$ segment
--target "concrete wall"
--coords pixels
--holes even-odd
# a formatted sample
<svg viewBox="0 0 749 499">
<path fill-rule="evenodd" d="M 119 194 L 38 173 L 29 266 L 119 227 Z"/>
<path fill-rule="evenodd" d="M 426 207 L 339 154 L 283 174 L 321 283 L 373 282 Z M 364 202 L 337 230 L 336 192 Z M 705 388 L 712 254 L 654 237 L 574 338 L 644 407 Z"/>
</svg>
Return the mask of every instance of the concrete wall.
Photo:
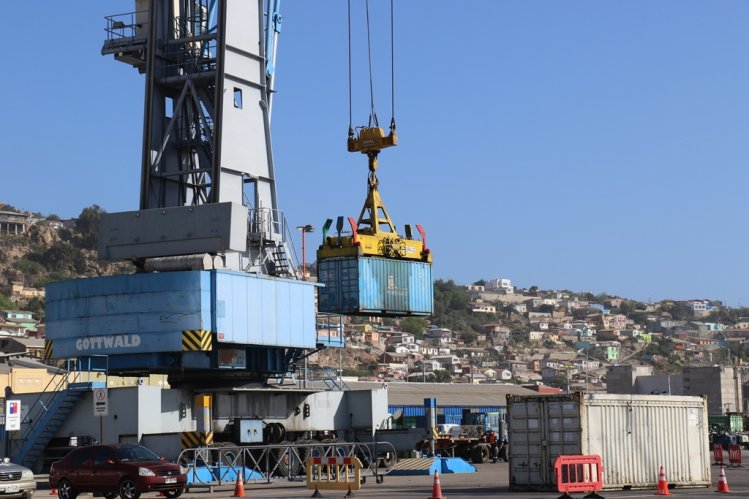
<svg viewBox="0 0 749 499">
<path fill-rule="evenodd" d="M 651 366 L 614 365 L 608 368 L 607 375 L 607 393 L 630 394 L 635 394 L 635 381 L 638 376 L 645 376 L 652 375 L 653 370 Z"/>
<path fill-rule="evenodd" d="M 734 368 L 730 367 L 714 366 L 710 367 L 685 367 L 683 371 L 684 379 L 684 390 L 686 395 L 708 395 L 708 414 L 713 415 L 722 415 L 728 412 L 740 412 L 742 408 L 742 388 L 740 379 L 734 379 Z"/>
<path fill-rule="evenodd" d="M 635 394 L 645 394 L 643 395 L 654 394 L 686 395 L 684 394 L 683 374 L 677 374 L 675 375 L 639 376 L 635 382 Z"/>
</svg>

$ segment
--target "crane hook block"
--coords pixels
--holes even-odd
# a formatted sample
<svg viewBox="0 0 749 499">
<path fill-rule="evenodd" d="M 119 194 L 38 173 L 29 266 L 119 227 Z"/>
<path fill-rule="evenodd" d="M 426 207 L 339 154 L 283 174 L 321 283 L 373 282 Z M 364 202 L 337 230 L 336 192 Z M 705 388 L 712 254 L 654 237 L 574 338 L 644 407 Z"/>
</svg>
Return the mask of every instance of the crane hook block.
<svg viewBox="0 0 749 499">
<path fill-rule="evenodd" d="M 358 129 L 357 134 L 349 136 L 348 141 L 348 152 L 360 152 L 365 154 L 378 153 L 385 148 L 397 145 L 397 134 L 393 128 L 387 136 L 381 127 L 363 127 Z"/>
</svg>

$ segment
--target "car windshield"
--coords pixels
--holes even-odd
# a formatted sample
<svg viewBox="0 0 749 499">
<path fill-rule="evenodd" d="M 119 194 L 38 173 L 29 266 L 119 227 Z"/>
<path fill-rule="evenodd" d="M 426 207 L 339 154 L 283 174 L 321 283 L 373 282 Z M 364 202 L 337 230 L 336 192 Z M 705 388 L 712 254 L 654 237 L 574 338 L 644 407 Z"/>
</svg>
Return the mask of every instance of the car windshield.
<svg viewBox="0 0 749 499">
<path fill-rule="evenodd" d="M 161 459 L 157 455 L 148 449 L 141 446 L 129 446 L 125 447 L 122 447 L 115 449 L 120 461 L 124 462 L 133 461 L 158 461 Z"/>
</svg>

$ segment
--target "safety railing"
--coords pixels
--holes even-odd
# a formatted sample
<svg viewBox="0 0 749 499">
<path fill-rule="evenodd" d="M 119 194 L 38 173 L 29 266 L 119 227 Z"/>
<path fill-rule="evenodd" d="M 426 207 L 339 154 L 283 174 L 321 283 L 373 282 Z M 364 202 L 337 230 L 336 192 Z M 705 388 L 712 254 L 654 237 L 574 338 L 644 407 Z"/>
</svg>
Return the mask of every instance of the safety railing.
<svg viewBox="0 0 749 499">
<path fill-rule="evenodd" d="M 307 489 L 314 489 L 315 492 L 312 497 L 320 497 L 319 490 L 348 490 L 347 496 L 352 495 L 352 490 L 359 490 L 363 484 L 361 474 L 362 464 L 357 457 L 308 457 L 305 465 Z"/>
<path fill-rule="evenodd" d="M 393 464 L 388 458 L 397 454 L 394 447 L 390 442 L 345 442 L 327 443 L 309 443 L 239 446 L 226 446 L 222 445 L 193 448 L 183 450 L 178 459 L 178 463 L 188 468 L 188 488 L 203 488 L 235 483 L 240 475 L 244 483 L 263 481 L 270 483 L 273 479 L 302 480 L 307 476 L 306 462 L 308 458 L 357 458 L 361 466 L 360 475 L 363 480 L 372 475 L 377 483 L 382 483 L 388 470 L 379 466 L 385 462 Z"/>
<path fill-rule="evenodd" d="M 105 31 L 107 34 L 107 40 L 113 40 L 125 38 L 131 38 L 139 35 L 146 36 L 146 31 L 148 11 L 136 11 L 127 13 L 111 15 L 105 17 L 106 23 Z"/>
<path fill-rule="evenodd" d="M 602 498 L 596 492 L 603 489 L 603 481 L 602 476 L 603 470 L 601 457 L 598 455 L 576 455 L 574 456 L 558 456 L 555 462 L 555 468 L 558 491 L 564 494 L 558 499 L 572 499 L 570 492 L 590 492 L 584 498 Z"/>
</svg>

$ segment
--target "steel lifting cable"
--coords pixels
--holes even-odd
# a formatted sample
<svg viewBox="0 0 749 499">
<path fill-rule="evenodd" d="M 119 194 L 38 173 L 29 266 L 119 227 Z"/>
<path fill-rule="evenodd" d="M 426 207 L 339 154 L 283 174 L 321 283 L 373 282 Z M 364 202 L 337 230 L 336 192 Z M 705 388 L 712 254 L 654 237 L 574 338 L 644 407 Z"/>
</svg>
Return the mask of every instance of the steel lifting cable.
<svg viewBox="0 0 749 499">
<path fill-rule="evenodd" d="M 366 12 L 367 36 L 368 57 L 369 73 L 370 99 L 370 108 L 369 127 L 379 127 L 379 125 L 375 109 L 374 96 L 372 66 L 371 45 L 371 32 L 370 25 L 369 4 L 369 0 L 365 0 Z"/>
<path fill-rule="evenodd" d="M 395 130 L 395 76 L 394 53 L 394 0 L 391 0 L 390 5 L 390 14 L 391 44 L 391 122 L 390 126 L 391 130 Z"/>
<path fill-rule="evenodd" d="M 369 0 L 365 0 L 367 31 L 368 64 L 369 74 L 370 100 L 370 106 L 369 127 L 379 127 L 378 119 L 375 109 L 373 76 L 372 65 L 371 32 L 369 9 Z M 349 106 L 349 136 L 353 136 L 354 132 L 353 125 L 352 69 L 352 27 L 351 0 L 348 0 L 347 4 L 348 24 L 348 72 Z M 390 0 L 390 32 L 391 54 L 391 121 L 390 126 L 391 130 L 395 130 L 395 75 L 394 52 L 394 0 Z"/>
<path fill-rule="evenodd" d="M 348 133 L 350 138 L 354 135 L 352 115 L 352 70 L 351 25 L 351 0 L 348 0 L 348 73 L 349 95 L 349 129 Z"/>
</svg>

